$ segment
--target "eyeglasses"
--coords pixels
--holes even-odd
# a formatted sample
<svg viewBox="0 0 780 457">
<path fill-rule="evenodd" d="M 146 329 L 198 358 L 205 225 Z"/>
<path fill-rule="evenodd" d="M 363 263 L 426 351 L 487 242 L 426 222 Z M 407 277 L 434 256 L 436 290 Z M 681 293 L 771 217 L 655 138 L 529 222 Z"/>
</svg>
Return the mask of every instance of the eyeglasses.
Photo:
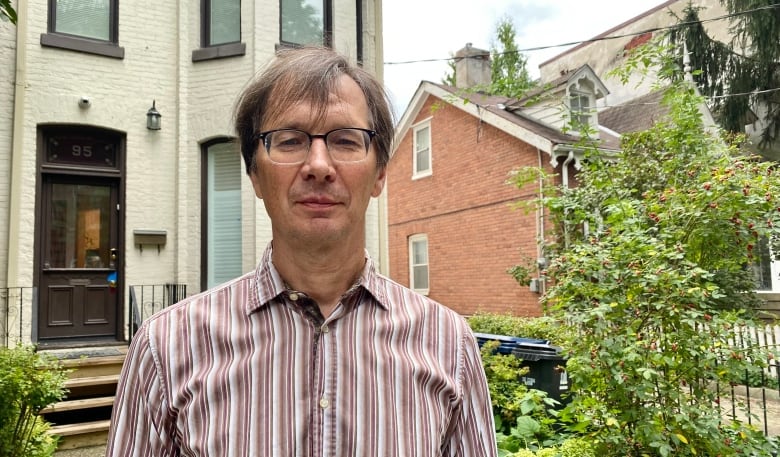
<svg viewBox="0 0 780 457">
<path fill-rule="evenodd" d="M 305 161 L 310 150 L 313 139 L 320 138 L 324 140 L 327 149 L 332 160 L 339 162 L 359 162 L 366 158 L 371 141 L 377 133 L 373 130 L 358 128 L 342 128 L 332 130 L 324 134 L 317 135 L 295 129 L 278 129 L 257 133 L 254 139 L 262 141 L 271 161 L 280 164 L 299 164 Z"/>
</svg>

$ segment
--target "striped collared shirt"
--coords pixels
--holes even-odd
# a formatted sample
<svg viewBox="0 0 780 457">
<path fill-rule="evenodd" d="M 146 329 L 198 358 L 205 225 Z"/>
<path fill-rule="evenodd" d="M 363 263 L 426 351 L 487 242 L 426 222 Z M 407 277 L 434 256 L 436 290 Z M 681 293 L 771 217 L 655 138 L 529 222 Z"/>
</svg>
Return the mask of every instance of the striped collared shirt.
<svg viewBox="0 0 780 457">
<path fill-rule="evenodd" d="M 398 457 L 463 456 L 496 456 L 496 448 L 491 406 L 476 341 L 464 319 L 452 311 L 378 274 L 369 258 L 357 285 L 346 293 L 331 316 L 324 319 L 306 294 L 289 290 L 272 265 L 270 245 L 256 271 L 170 307 L 147 320 L 133 339 L 118 387 L 106 456 L 394 456 Z"/>
</svg>

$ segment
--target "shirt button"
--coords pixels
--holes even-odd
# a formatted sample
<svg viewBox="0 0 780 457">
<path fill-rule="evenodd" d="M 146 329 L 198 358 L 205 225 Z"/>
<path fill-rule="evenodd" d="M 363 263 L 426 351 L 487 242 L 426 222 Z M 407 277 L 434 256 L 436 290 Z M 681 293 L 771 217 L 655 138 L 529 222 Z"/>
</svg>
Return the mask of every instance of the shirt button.
<svg viewBox="0 0 780 457">
<path fill-rule="evenodd" d="M 290 293 L 289 296 L 290 300 L 295 301 L 297 301 L 299 299 L 299 295 L 296 293 Z"/>
<path fill-rule="evenodd" d="M 329 400 L 326 398 L 322 398 L 319 403 L 320 407 L 323 409 L 325 409 L 329 407 Z"/>
<path fill-rule="evenodd" d="M 327 324 L 323 324 L 321 327 L 321 332 L 323 333 L 327 333 L 329 332 L 329 328 Z"/>
</svg>

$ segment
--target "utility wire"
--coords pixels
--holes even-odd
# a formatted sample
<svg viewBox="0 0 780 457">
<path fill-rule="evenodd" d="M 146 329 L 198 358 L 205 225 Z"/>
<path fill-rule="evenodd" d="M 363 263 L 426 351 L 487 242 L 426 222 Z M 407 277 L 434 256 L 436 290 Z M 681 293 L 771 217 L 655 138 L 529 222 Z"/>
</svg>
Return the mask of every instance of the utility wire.
<svg viewBox="0 0 780 457">
<path fill-rule="evenodd" d="M 739 16 L 772 9 L 780 8 L 780 3 L 766 6 L 743 11 L 703 20 L 683 22 L 669 26 L 652 28 L 637 32 L 619 35 L 611 35 L 584 40 L 552 45 L 539 46 L 498 53 L 496 55 L 502 55 L 535 51 L 575 45 L 643 35 L 649 33 L 676 29 L 699 23 L 711 22 L 734 18 Z M 401 65 L 419 63 L 449 61 L 456 60 L 455 56 L 446 58 L 436 58 L 389 62 L 384 62 L 384 65 Z"/>
</svg>

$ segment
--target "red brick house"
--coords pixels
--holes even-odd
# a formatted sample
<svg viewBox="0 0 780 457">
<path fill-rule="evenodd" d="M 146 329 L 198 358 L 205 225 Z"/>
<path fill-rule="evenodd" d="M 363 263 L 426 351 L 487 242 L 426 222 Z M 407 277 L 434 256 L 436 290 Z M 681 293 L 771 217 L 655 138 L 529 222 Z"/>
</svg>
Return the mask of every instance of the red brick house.
<svg viewBox="0 0 780 457">
<path fill-rule="evenodd" d="M 519 285 L 506 270 L 526 259 L 544 263 L 542 238 L 550 225 L 543 213 L 512 209 L 515 202 L 537 198 L 540 191 L 538 182 L 519 189 L 506 183 L 511 170 L 526 166 L 541 166 L 549 173 L 556 173 L 558 183 L 571 183 L 582 153 L 575 147 L 580 135 L 566 128 L 572 118 L 598 128 L 594 107 L 596 100 L 606 95 L 606 89 L 589 67 L 585 66 L 560 78 L 523 100 L 491 96 L 431 82 L 422 82 L 398 125 L 394 154 L 388 169 L 387 187 L 390 276 L 395 280 L 425 294 L 465 315 L 479 311 L 510 312 L 516 315 L 540 315 L 539 294 L 545 285 L 537 270 L 532 284 Z M 488 52 L 467 46 L 460 54 L 456 74 L 464 88 L 480 85 L 480 76 L 489 75 Z M 618 149 L 618 135 L 609 131 L 599 131 L 602 146 L 606 151 Z"/>
</svg>

